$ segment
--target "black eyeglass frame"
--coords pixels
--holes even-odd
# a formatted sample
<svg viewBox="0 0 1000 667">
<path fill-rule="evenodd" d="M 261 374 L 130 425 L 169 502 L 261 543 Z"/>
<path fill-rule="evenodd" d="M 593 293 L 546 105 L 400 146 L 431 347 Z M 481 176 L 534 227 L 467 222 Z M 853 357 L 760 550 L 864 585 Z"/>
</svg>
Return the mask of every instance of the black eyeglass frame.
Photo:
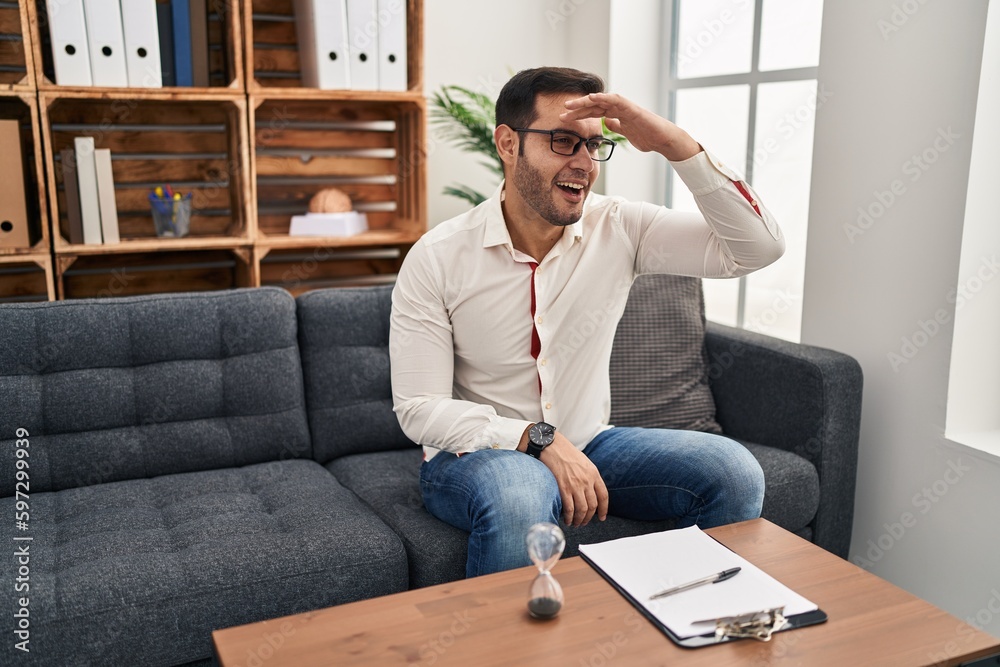
<svg viewBox="0 0 1000 667">
<path fill-rule="evenodd" d="M 564 156 L 571 156 L 577 153 L 581 145 L 588 144 L 588 153 L 593 161 L 604 162 L 609 160 L 613 154 L 615 146 L 617 145 L 615 141 L 602 137 L 595 137 L 587 138 L 568 130 L 547 130 L 524 128 L 511 128 L 516 132 L 524 132 L 542 134 L 546 134 L 550 136 L 550 148 L 553 153 Z M 574 145 L 569 153 L 563 153 L 557 150 L 554 142 L 556 134 L 569 135 L 576 137 L 578 140 Z M 609 146 L 608 152 L 607 156 L 603 158 L 597 157 L 596 153 L 600 150 L 600 145 L 605 145 Z M 592 153 L 589 146 L 590 142 L 596 142 L 598 145 Z"/>
</svg>

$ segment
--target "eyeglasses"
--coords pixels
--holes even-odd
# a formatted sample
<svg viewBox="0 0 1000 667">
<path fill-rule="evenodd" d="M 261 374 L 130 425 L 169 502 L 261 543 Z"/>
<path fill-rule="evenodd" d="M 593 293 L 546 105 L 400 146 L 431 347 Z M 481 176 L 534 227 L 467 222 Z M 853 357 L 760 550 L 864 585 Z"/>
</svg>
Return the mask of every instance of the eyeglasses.
<svg viewBox="0 0 1000 667">
<path fill-rule="evenodd" d="M 606 161 L 610 159 L 615 146 L 615 142 L 604 138 L 585 138 L 573 132 L 562 130 L 546 130 L 519 128 L 511 128 L 518 132 L 524 132 L 550 135 L 550 147 L 553 152 L 560 155 L 569 156 L 575 155 L 581 145 L 586 144 L 589 155 L 595 161 Z"/>
</svg>

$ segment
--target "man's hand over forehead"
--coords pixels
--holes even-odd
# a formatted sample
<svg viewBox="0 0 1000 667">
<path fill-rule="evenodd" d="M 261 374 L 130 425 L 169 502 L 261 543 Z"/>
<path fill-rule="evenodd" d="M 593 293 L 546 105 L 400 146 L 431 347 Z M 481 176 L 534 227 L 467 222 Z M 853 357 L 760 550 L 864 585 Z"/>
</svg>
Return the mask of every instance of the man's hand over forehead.
<svg viewBox="0 0 1000 667">
<path fill-rule="evenodd" d="M 586 96 L 569 100 L 565 104 L 567 111 L 560 115 L 560 120 L 569 121 L 590 118 L 604 118 L 606 126 L 612 131 L 625 136 L 636 149 L 644 152 L 655 151 L 674 161 L 686 160 L 701 151 L 700 145 L 686 132 L 671 122 L 618 94 L 610 93 L 594 93 Z"/>
</svg>

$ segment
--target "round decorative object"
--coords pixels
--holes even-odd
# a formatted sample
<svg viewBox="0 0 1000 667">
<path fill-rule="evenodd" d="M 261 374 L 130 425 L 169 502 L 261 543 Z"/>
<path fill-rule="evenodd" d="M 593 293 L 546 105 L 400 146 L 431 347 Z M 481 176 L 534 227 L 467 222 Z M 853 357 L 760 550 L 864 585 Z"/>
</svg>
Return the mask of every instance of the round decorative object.
<svg viewBox="0 0 1000 667">
<path fill-rule="evenodd" d="M 322 190 L 315 194 L 310 201 L 309 208 L 309 213 L 336 213 L 349 212 L 353 210 L 353 205 L 349 196 L 340 189 L 331 187 Z"/>
</svg>

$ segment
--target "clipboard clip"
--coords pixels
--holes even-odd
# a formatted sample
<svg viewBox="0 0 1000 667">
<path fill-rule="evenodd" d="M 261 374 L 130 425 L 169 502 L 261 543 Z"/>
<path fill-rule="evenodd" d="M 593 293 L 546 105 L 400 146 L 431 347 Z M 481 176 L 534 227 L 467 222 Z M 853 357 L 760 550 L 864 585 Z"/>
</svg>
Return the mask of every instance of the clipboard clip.
<svg viewBox="0 0 1000 667">
<path fill-rule="evenodd" d="M 751 638 L 759 641 L 766 642 L 770 640 L 773 633 L 784 629 L 789 622 L 784 615 L 784 606 L 781 606 L 738 615 L 713 619 L 707 619 L 695 623 L 716 623 L 715 636 L 718 641 L 729 639 Z"/>
</svg>

